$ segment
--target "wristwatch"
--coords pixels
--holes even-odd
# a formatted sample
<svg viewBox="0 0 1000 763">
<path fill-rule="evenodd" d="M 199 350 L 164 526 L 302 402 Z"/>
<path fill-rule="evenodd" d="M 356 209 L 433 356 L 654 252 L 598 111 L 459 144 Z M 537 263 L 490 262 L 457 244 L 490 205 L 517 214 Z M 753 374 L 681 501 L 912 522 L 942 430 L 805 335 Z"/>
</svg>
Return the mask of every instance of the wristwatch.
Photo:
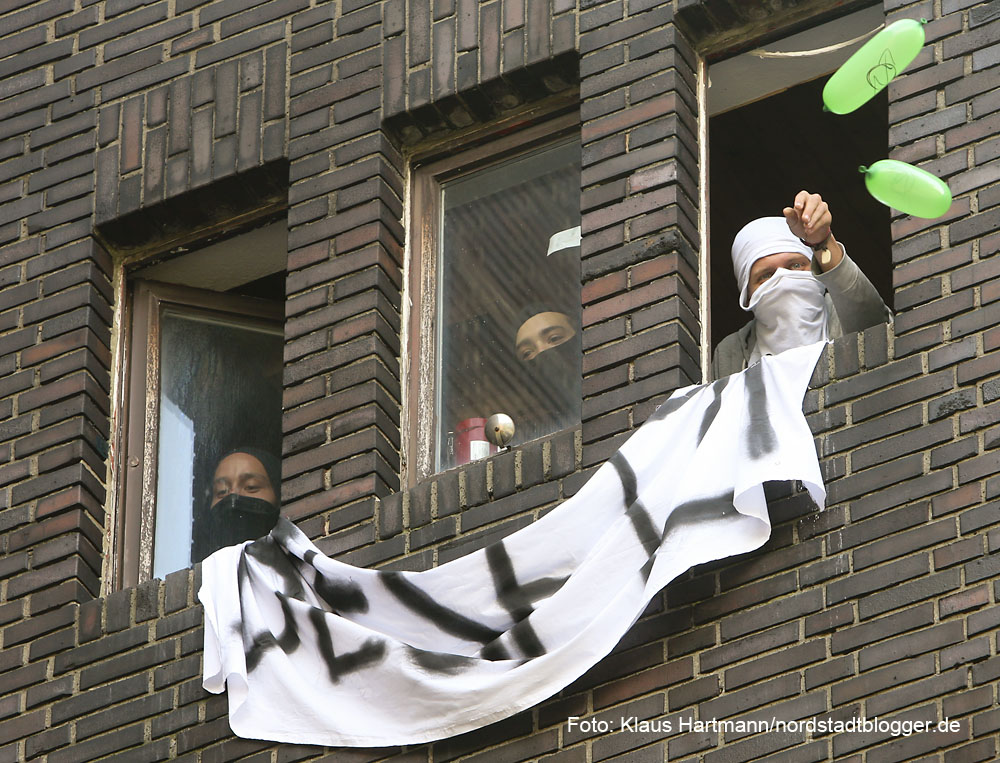
<svg viewBox="0 0 1000 763">
<path fill-rule="evenodd" d="M 832 235 L 832 228 L 823 242 L 815 244 L 810 243 L 803 239 L 799 239 L 803 244 L 811 248 L 821 267 L 824 268 L 829 265 L 832 260 L 832 253 L 827 245 L 827 243 Z"/>
</svg>

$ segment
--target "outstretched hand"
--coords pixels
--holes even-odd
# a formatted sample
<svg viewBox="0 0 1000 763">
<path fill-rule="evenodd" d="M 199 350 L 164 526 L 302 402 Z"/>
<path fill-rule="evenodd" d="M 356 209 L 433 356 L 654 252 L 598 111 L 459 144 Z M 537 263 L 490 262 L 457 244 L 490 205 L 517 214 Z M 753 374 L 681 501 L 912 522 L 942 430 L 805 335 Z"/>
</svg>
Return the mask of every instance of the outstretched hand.
<svg viewBox="0 0 1000 763">
<path fill-rule="evenodd" d="M 831 235 L 832 216 L 828 205 L 819 194 L 815 194 L 802 190 L 796 196 L 792 206 L 783 209 L 783 213 L 790 230 L 794 235 L 812 246 L 824 244 Z"/>
</svg>

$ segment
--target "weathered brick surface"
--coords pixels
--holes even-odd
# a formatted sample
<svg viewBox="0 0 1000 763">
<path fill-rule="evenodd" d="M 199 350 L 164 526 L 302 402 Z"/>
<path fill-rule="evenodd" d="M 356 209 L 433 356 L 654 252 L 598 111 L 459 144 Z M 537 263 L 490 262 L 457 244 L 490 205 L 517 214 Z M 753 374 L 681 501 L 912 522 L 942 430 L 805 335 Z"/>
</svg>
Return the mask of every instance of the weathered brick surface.
<svg viewBox="0 0 1000 763">
<path fill-rule="evenodd" d="M 209 697 L 200 686 L 202 624 L 195 569 L 118 592 L 103 577 L 112 542 L 106 448 L 113 441 L 114 323 L 122 315 L 115 271 L 124 250 L 137 251 L 136 227 L 206 226 L 205 199 L 237 216 L 256 204 L 286 205 L 289 233 L 283 453 L 285 511 L 327 551 L 355 564 L 425 570 L 516 531 L 571 494 L 673 388 L 700 381 L 698 56 L 761 33 L 754 4 L 721 0 L 367 0 L 317 1 L 159 0 L 15 0 L 0 9 L 0 682 L 0 760 L 329 760 L 667 760 L 993 760 L 1000 751 L 998 600 L 1000 593 L 1000 329 L 1000 169 L 995 2 L 885 2 L 890 17 L 928 17 L 927 45 L 912 67 L 889 85 L 889 154 L 945 177 L 956 201 L 942 220 L 892 219 L 895 323 L 837 341 L 823 358 L 805 403 L 827 480 L 828 508 L 821 513 L 795 491 L 772 495 L 773 536 L 764 549 L 690 571 L 658 597 L 614 652 L 553 700 L 479 732 L 411 749 L 353 753 L 237 740 L 227 728 L 225 698 Z M 582 147 L 584 414 L 580 427 L 401 489 L 402 427 L 407 157 L 429 142 L 578 91 Z M 954 722 L 958 729 L 893 738 L 886 732 L 831 734 L 682 729 L 689 720 L 875 717 Z M 567 717 L 671 721 L 674 731 L 581 733 L 566 724 Z M 779 26 L 799 24 L 830 4 L 777 0 L 764 14 Z"/>
</svg>

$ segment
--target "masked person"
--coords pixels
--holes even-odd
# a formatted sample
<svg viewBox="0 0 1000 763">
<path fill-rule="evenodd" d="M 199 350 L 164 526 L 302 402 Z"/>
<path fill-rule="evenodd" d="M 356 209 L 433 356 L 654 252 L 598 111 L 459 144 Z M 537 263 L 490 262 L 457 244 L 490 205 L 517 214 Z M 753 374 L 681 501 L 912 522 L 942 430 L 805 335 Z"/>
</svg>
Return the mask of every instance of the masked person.
<svg viewBox="0 0 1000 763">
<path fill-rule="evenodd" d="M 206 504 L 195 516 L 192 529 L 193 543 L 192 556 L 194 561 L 200 561 L 218 549 L 267 535 L 276 523 L 279 515 L 280 461 L 268 452 L 252 448 L 241 448 L 229 452 L 220 459 L 214 471 Z"/>
<path fill-rule="evenodd" d="M 520 393 L 520 409 L 514 418 L 518 433 L 518 442 L 525 442 L 579 423 L 581 392 L 581 357 L 582 353 L 579 310 L 572 310 L 562 301 L 551 300 L 530 303 L 521 309 L 515 321 L 517 328 L 514 340 L 514 351 L 519 369 L 517 387 Z"/>
<path fill-rule="evenodd" d="M 550 237 L 545 257 L 535 257 L 527 273 L 528 279 L 518 293 L 521 303 L 511 322 L 513 355 L 516 360 L 510 377 L 514 396 L 510 411 L 516 426 L 516 442 L 521 443 L 564 429 L 579 422 L 581 393 L 580 263 L 581 230 L 578 226 L 560 229 Z"/>
<path fill-rule="evenodd" d="M 821 196 L 803 190 L 797 194 L 792 206 L 784 208 L 782 217 L 767 217 L 753 220 L 739 231 L 732 246 L 733 267 L 740 293 L 740 306 L 754 316 L 747 324 L 721 341 L 715 351 L 712 366 L 714 379 L 738 372 L 757 362 L 762 356 L 859 331 L 891 320 L 891 314 L 874 287 L 832 234 L 832 214 Z"/>
<path fill-rule="evenodd" d="M 576 333 L 572 319 L 565 313 L 538 307 L 537 311 L 528 309 L 531 312 L 519 326 L 515 339 L 515 350 L 519 360 L 524 362 L 533 360 L 543 352 L 553 349 L 570 340 Z"/>
</svg>

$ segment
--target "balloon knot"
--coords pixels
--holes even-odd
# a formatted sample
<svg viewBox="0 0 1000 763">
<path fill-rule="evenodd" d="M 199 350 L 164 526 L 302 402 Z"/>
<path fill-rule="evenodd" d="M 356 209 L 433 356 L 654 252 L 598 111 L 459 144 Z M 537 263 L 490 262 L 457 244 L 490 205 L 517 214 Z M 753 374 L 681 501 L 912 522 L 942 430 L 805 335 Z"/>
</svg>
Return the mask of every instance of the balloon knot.
<svg viewBox="0 0 1000 763">
<path fill-rule="evenodd" d="M 868 168 L 863 165 L 858 166 L 858 171 L 863 174 L 868 172 Z"/>
</svg>

